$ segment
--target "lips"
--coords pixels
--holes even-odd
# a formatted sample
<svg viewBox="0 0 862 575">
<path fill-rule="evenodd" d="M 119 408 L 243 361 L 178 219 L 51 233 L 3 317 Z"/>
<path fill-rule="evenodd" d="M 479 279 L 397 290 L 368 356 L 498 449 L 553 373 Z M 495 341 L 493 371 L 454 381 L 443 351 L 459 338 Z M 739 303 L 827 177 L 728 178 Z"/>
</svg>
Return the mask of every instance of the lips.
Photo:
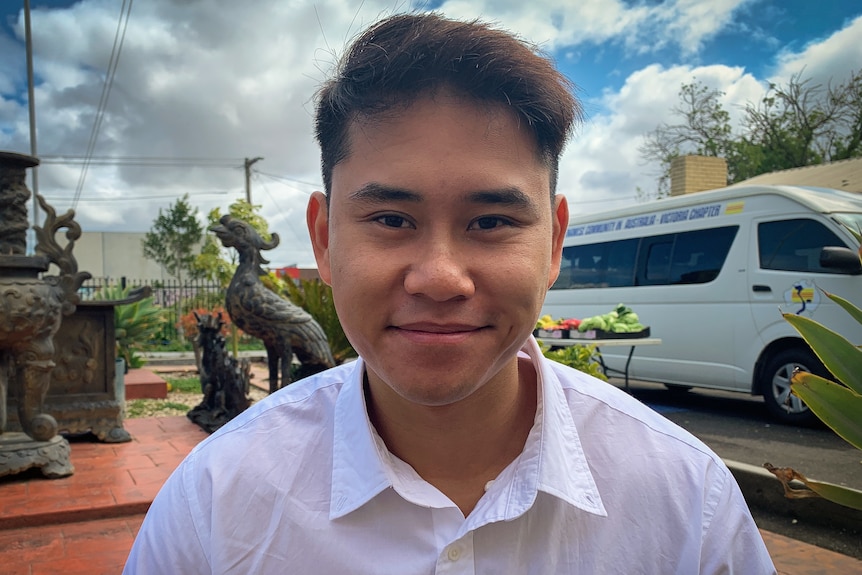
<svg viewBox="0 0 862 575">
<path fill-rule="evenodd" d="M 394 326 L 392 326 L 398 329 L 414 332 L 419 332 L 435 334 L 453 334 L 471 332 L 481 329 L 486 326 L 466 324 L 457 324 L 430 322 L 411 322 Z"/>
<path fill-rule="evenodd" d="M 404 324 L 400 324 L 392 327 L 396 334 L 413 344 L 428 346 L 447 346 L 464 344 L 484 331 L 488 327 L 470 324 L 455 323 L 421 322 L 411 322 Z"/>
</svg>

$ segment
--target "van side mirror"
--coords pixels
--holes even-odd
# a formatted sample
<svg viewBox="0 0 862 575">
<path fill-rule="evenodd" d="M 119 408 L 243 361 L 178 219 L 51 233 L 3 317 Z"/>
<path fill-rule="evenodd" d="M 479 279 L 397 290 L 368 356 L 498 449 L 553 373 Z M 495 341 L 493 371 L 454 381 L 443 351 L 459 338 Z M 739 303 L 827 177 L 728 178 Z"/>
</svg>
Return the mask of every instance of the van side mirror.
<svg viewBox="0 0 862 575">
<path fill-rule="evenodd" d="M 820 265 L 825 268 L 833 269 L 849 275 L 858 275 L 862 274 L 862 262 L 860 262 L 860 256 L 857 251 L 844 247 L 826 246 L 821 249 L 820 256 Z"/>
</svg>

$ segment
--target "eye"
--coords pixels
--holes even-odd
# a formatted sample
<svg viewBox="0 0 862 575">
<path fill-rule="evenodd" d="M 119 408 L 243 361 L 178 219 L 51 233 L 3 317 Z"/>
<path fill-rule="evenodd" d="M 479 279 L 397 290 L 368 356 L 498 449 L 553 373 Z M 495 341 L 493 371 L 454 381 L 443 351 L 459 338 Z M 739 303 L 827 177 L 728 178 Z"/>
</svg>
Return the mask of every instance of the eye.
<svg viewBox="0 0 862 575">
<path fill-rule="evenodd" d="M 387 214 L 375 218 L 375 222 L 376 221 L 387 227 L 400 228 L 409 227 L 409 223 L 405 217 L 393 214 Z"/>
<path fill-rule="evenodd" d="M 508 226 L 513 225 L 511 221 L 505 218 L 498 216 L 483 216 L 476 219 L 471 223 L 470 228 L 477 228 L 481 230 L 490 230 L 502 226 Z"/>
</svg>

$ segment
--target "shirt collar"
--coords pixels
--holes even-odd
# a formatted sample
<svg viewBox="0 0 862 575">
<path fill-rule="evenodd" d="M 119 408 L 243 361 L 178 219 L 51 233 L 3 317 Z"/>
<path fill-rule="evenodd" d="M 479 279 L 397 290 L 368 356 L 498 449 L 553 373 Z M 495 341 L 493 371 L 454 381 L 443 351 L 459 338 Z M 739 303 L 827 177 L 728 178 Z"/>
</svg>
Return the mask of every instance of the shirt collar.
<svg viewBox="0 0 862 575">
<path fill-rule="evenodd" d="M 535 366 L 539 366 L 537 370 L 537 383 L 541 391 L 538 401 L 536 423 L 530 433 L 522 456 L 538 458 L 536 482 L 536 489 L 553 495 L 585 511 L 603 516 L 607 514 L 588 464 L 575 423 L 572 410 L 556 372 L 550 367 L 550 361 L 544 357 L 535 339 L 531 335 L 522 349 Z"/>
<path fill-rule="evenodd" d="M 336 400 L 334 418 L 332 484 L 331 488 L 330 519 L 335 519 L 356 510 L 372 498 L 391 485 L 374 437 L 376 434 L 368 418 L 363 389 L 364 363 L 361 358 L 356 361 Z"/>
<path fill-rule="evenodd" d="M 534 338 L 530 337 L 524 344 L 520 355 L 529 359 L 537 369 L 537 384 L 539 388 L 536 418 L 521 455 L 506 468 L 489 489 L 507 489 L 506 497 L 488 497 L 481 500 L 473 515 L 504 520 L 510 520 L 524 513 L 533 503 L 539 491 L 545 492 L 587 512 L 605 516 L 606 512 L 587 462 L 574 421 L 560 381 L 548 364 Z M 404 472 L 398 465 L 407 466 L 390 454 L 372 426 L 367 414 L 363 389 L 364 361 L 358 359 L 339 394 L 335 407 L 330 519 L 341 517 L 357 509 L 387 488 Z"/>
</svg>

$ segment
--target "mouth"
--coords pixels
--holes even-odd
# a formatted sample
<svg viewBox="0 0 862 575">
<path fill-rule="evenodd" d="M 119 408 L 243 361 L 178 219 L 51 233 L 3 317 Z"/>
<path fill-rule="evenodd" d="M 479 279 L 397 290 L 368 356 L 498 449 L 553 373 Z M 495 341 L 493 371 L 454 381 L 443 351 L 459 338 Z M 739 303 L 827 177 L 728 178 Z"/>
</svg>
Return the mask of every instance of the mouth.
<svg viewBox="0 0 862 575">
<path fill-rule="evenodd" d="M 411 322 L 392 326 L 400 335 L 415 343 L 434 344 L 451 344 L 460 343 L 490 328 L 486 325 L 465 324 L 457 323 L 417 322 Z"/>
</svg>

